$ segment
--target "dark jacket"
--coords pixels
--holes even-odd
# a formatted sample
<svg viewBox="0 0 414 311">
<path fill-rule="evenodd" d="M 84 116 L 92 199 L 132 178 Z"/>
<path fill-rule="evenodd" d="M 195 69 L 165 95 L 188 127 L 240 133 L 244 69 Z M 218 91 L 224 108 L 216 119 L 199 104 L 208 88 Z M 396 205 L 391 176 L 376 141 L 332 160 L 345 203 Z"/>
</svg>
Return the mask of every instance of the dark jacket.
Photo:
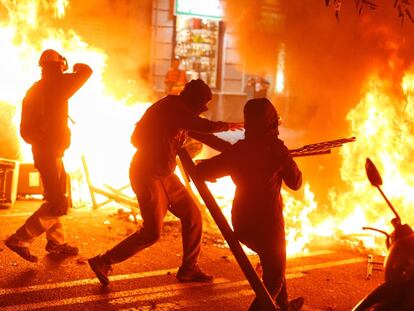
<svg viewBox="0 0 414 311">
<path fill-rule="evenodd" d="M 33 152 L 51 152 L 60 157 L 63 153 L 70 145 L 71 134 L 68 125 L 68 100 L 88 79 L 92 75 L 92 70 L 87 64 L 74 64 L 74 73 L 62 73 L 59 68 L 54 66 L 44 69 L 41 80 L 35 83 L 25 96 L 31 96 L 31 93 L 35 91 L 35 88 L 42 93 L 44 114 L 45 115 L 44 130 L 45 135 L 38 141 L 32 144 Z"/>
<path fill-rule="evenodd" d="M 288 150 L 282 141 L 275 137 L 262 140 L 242 140 L 233 145 L 229 150 L 222 153 L 197 165 L 198 172 L 207 180 L 230 175 L 237 186 L 232 211 L 232 221 L 234 229 L 240 240 L 249 245 L 249 241 L 256 241 L 262 239 L 271 239 L 272 235 L 276 237 L 275 231 L 283 230 L 283 204 L 280 192 L 283 181 L 289 188 L 296 190 L 300 188 L 302 181 L 302 174 L 290 155 Z"/>
<path fill-rule="evenodd" d="M 170 95 L 163 98 L 149 107 L 137 124 L 131 138 L 132 144 L 138 149 L 133 160 L 134 170 L 151 177 L 165 177 L 173 173 L 175 169 L 177 152 L 188 135 L 208 144 L 211 145 L 208 140 L 215 142 L 216 144 L 215 148 L 223 150 L 231 145 L 211 135 L 201 135 L 204 133 L 211 133 L 224 131 L 228 130 L 228 123 L 217 121 L 211 121 L 201 117 L 192 112 L 179 96 Z M 208 139 L 204 141 L 203 137 Z"/>
</svg>

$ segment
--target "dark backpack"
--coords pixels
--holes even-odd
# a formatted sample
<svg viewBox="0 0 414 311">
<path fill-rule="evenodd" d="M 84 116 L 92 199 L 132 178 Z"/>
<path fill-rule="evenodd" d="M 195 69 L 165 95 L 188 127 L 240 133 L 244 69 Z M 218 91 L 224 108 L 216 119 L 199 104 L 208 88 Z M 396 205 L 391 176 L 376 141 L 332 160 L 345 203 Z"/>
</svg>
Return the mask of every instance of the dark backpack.
<svg viewBox="0 0 414 311">
<path fill-rule="evenodd" d="M 20 128 L 20 133 L 25 142 L 32 144 L 42 140 L 45 135 L 46 130 L 45 127 L 45 114 L 46 116 L 45 107 L 45 98 L 41 82 L 36 82 L 27 92 L 23 100 L 22 104 L 22 108 Z"/>
</svg>

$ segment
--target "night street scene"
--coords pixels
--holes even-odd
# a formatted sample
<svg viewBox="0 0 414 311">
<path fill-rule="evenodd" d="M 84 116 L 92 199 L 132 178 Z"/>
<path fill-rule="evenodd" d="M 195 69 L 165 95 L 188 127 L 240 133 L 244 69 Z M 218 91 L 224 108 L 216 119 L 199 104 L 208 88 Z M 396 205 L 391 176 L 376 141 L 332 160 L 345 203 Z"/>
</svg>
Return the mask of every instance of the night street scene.
<svg viewBox="0 0 414 311">
<path fill-rule="evenodd" d="M 414 311 L 414 196 L 414 158 L 414 3 L 406 0 L 86 0 L 0 0 L 0 311 L 38 310 L 245 311 Z"/>
</svg>

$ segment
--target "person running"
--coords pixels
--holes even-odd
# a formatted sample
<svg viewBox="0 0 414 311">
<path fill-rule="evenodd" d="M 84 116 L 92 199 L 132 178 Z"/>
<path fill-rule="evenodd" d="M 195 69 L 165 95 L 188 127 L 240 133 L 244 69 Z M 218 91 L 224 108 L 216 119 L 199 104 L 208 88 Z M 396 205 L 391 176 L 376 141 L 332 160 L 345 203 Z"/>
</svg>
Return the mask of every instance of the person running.
<svg viewBox="0 0 414 311">
<path fill-rule="evenodd" d="M 33 213 L 20 228 L 5 241 L 5 245 L 23 258 L 31 262 L 38 262 L 38 257 L 30 253 L 29 245 L 35 238 L 45 232 L 47 240 L 46 251 L 50 253 L 70 256 L 78 254 L 79 249 L 66 243 L 64 230 L 60 218 L 67 213 L 69 208 L 66 185 L 67 178 L 62 159 L 65 151 L 71 144 L 71 134 L 68 125 L 68 99 L 79 90 L 92 74 L 92 70 L 88 65 L 80 63 L 74 64 L 72 73 L 64 73 L 68 68 L 68 64 L 65 58 L 54 50 L 49 49 L 42 52 L 39 62 L 42 72 L 41 80 L 35 83 L 27 92 L 23 102 L 20 132 L 24 140 L 32 146 L 34 165 L 39 172 L 44 189 L 44 195 L 45 201 L 38 210 Z"/>
<path fill-rule="evenodd" d="M 132 187 L 136 194 L 143 223 L 140 229 L 104 253 L 89 259 L 89 264 L 103 286 L 109 285 L 108 274 L 114 264 L 121 263 L 140 251 L 155 243 L 161 236 L 163 220 L 168 210 L 180 219 L 182 227 L 183 256 L 182 263 L 177 273 L 178 280 L 182 282 L 211 282 L 213 277 L 203 272 L 198 265 L 198 260 L 202 235 L 202 220 L 200 211 L 190 195 L 175 173 L 177 152 L 188 136 L 193 137 L 209 145 L 214 148 L 222 151 L 230 147 L 230 144 L 218 138 L 210 133 L 239 129 L 242 125 L 238 123 L 230 123 L 218 121 L 212 121 L 198 116 L 208 109 L 207 104 L 212 98 L 212 93 L 208 85 L 198 78 L 187 83 L 180 95 L 168 95 L 150 106 L 137 124 L 130 140 L 137 150 L 131 162 L 129 174 Z"/>
</svg>

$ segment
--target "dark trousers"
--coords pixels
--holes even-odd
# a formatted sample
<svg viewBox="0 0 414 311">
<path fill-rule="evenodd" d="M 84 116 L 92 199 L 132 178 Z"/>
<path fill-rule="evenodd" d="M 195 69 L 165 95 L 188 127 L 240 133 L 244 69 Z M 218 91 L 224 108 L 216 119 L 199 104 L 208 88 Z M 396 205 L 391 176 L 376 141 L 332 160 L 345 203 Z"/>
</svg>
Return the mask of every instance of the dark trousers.
<svg viewBox="0 0 414 311">
<path fill-rule="evenodd" d="M 45 192 L 45 199 L 47 204 L 51 205 L 50 209 L 52 213 L 58 216 L 66 214 L 68 206 L 67 203 L 66 190 L 67 192 L 66 186 L 67 176 L 62 159 L 62 157 L 49 154 L 34 153 L 34 163 L 40 174 Z"/>
<path fill-rule="evenodd" d="M 263 272 L 262 280 L 271 297 L 274 299 L 281 310 L 286 310 L 288 303 L 288 297 L 285 278 L 286 262 L 286 246 L 284 226 L 284 221 L 282 215 L 278 219 L 279 223 L 276 225 L 271 225 L 263 223 L 262 227 L 258 226 L 252 226 L 257 229 L 252 231 L 250 226 L 246 224 L 235 226 L 235 232 L 241 242 L 257 253 L 259 257 Z M 262 310 L 259 300 L 256 298 L 250 306 L 249 311 L 255 311 Z"/>
<path fill-rule="evenodd" d="M 259 256 L 263 271 L 263 276 L 262 278 L 265 286 L 271 296 L 276 302 L 279 307 L 283 310 L 287 309 L 288 301 L 288 297 L 286 285 L 285 276 L 286 256 L 284 248 L 283 249 L 275 247 L 270 247 L 266 249 L 255 250 Z M 257 298 L 253 302 L 248 311 L 261 310 L 260 303 Z"/>
<path fill-rule="evenodd" d="M 168 210 L 180 219 L 182 227 L 183 259 L 182 265 L 187 267 L 196 264 L 199 255 L 202 233 L 202 222 L 201 213 L 185 187 L 183 185 L 175 174 L 162 178 L 150 178 L 136 175 L 134 171 L 130 171 L 130 178 L 133 189 L 137 196 L 140 210 L 143 221 L 142 226 L 139 230 L 125 239 L 108 251 L 102 256 L 103 260 L 109 264 L 113 264 L 121 262 L 127 259 L 143 249 L 153 244 L 159 239 L 161 235 L 164 218 Z"/>
<path fill-rule="evenodd" d="M 18 229 L 15 235 L 20 244 L 24 246 L 32 242 L 34 238 L 45 232 L 47 240 L 55 242 L 57 244 L 61 244 L 65 243 L 65 237 L 63 228 L 59 217 L 67 213 L 68 205 L 66 194 L 66 174 L 61 157 L 56 156 L 51 153 L 34 153 L 34 163 L 40 174 L 45 193 L 45 201 L 38 210 L 27 219 L 23 226 Z"/>
</svg>

